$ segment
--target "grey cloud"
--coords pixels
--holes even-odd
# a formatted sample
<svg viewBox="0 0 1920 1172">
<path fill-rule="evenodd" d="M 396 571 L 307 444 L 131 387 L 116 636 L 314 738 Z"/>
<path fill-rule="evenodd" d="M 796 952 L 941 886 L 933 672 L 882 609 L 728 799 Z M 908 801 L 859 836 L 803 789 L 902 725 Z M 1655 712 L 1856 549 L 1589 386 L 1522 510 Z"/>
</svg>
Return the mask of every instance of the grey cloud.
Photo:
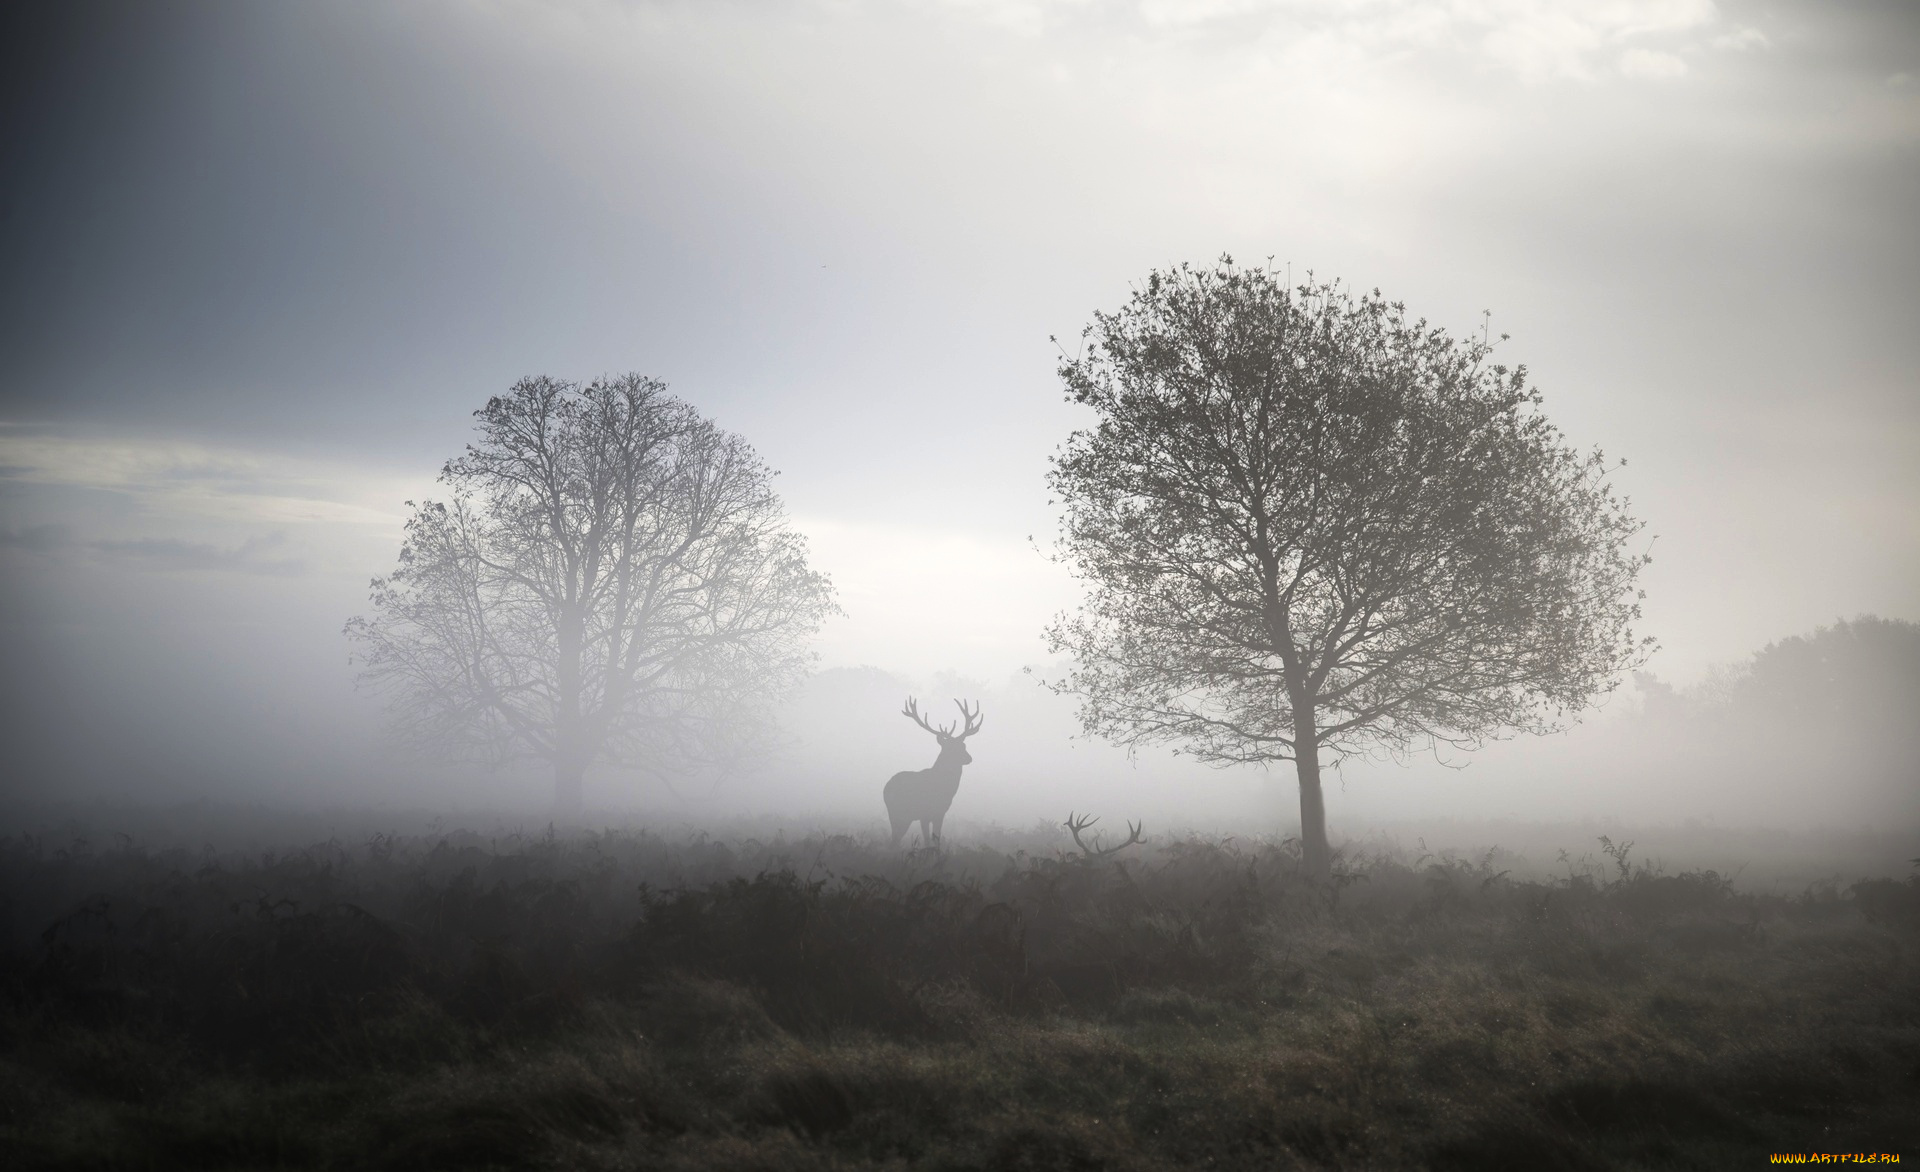
<svg viewBox="0 0 1920 1172">
<path fill-rule="evenodd" d="M 264 553 L 284 543 L 284 534 L 275 534 L 262 538 L 249 539 L 237 547 L 223 548 L 209 544 L 162 538 L 94 541 L 88 547 L 143 569 L 171 571 L 212 571 L 280 577 L 297 577 L 306 573 L 307 566 L 301 560 L 264 557 Z"/>
<path fill-rule="evenodd" d="M 53 550 L 72 544 L 71 531 L 64 525 L 48 523 L 27 526 L 20 529 L 7 528 L 0 531 L 0 547 L 18 548 L 38 552 Z"/>
<path fill-rule="evenodd" d="M 278 577 L 298 577 L 308 572 L 304 560 L 272 557 L 268 553 L 284 544 L 283 533 L 250 539 L 232 547 L 168 538 L 76 540 L 70 527 L 53 522 L 0 530 L 0 547 L 39 553 L 80 550 L 104 556 L 128 569 L 175 572 L 208 571 Z"/>
</svg>

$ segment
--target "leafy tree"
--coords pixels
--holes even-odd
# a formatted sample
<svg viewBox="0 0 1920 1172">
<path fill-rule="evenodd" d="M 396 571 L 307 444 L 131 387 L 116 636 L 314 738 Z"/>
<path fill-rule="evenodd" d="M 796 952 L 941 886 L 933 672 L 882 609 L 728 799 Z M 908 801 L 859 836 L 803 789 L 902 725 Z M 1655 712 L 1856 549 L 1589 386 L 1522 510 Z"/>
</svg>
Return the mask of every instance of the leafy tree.
<svg viewBox="0 0 1920 1172">
<path fill-rule="evenodd" d="M 766 467 L 744 440 L 713 425 L 651 378 L 631 375 L 581 385 L 545 377 L 525 379 L 475 413 L 481 437 L 440 473 L 450 499 L 414 505 L 396 571 L 372 582 L 372 615 L 348 622 L 366 682 L 387 691 L 398 728 L 419 742 L 478 754 L 491 762 L 532 757 L 552 764 L 557 809 L 577 813 L 587 766 L 602 759 L 663 776 L 739 757 L 765 728 L 772 700 L 802 679 L 811 661 L 804 647 L 833 606 L 830 582 L 807 565 L 804 539 L 789 528 Z"/>
<path fill-rule="evenodd" d="M 1640 527 L 1608 485 L 1603 457 L 1565 447 L 1521 369 L 1490 364 L 1486 340 L 1456 340 L 1373 293 L 1356 299 L 1329 282 L 1289 289 L 1271 273 L 1222 261 L 1215 269 L 1154 272 L 1118 313 L 1096 313 L 1079 354 L 1059 367 L 1069 398 L 1097 416 L 1057 452 L 1048 482 L 1064 509 L 1058 553 L 1088 587 L 1083 607 L 1048 627 L 1049 644 L 1074 664 L 1052 687 L 1078 697 L 1084 730 L 1128 746 L 1169 741 L 1211 764 L 1295 762 L 1306 863 L 1319 875 L 1330 869 L 1320 770 L 1353 754 L 1448 745 L 1467 748 L 1507 732 L 1556 730 L 1644 658 L 1635 579 L 1648 558 L 1628 548 Z"/>
</svg>

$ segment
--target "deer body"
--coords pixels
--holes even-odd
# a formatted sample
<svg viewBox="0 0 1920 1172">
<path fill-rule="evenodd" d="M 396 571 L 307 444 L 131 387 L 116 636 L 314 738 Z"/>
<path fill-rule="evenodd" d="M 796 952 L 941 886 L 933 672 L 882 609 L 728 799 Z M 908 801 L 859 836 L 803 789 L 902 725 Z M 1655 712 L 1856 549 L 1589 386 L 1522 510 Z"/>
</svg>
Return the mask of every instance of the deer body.
<svg viewBox="0 0 1920 1172">
<path fill-rule="evenodd" d="M 924 842 L 930 846 L 940 840 L 944 817 L 956 796 L 963 767 L 972 761 L 964 741 L 980 729 L 982 722 L 977 707 L 969 713 L 966 705 L 957 701 L 965 722 L 964 730 L 956 735 L 951 725 L 936 728 L 927 723 L 917 711 L 917 703 L 911 698 L 902 713 L 933 734 L 939 743 L 939 755 L 930 768 L 896 773 L 884 786 L 883 796 L 896 846 L 915 822 L 920 822 Z"/>
</svg>

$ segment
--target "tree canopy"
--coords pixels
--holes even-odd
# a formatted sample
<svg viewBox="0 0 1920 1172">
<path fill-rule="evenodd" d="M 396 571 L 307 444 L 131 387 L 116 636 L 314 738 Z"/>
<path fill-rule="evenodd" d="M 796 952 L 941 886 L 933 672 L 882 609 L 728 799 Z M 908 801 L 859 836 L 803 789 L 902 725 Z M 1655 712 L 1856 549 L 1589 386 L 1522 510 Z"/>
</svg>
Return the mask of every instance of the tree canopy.
<svg viewBox="0 0 1920 1172">
<path fill-rule="evenodd" d="M 1493 364 L 1488 339 L 1455 339 L 1374 292 L 1356 297 L 1332 282 L 1288 287 L 1270 272 L 1223 261 L 1213 269 L 1153 272 L 1117 313 L 1098 313 L 1059 372 L 1069 398 L 1096 416 L 1057 452 L 1048 482 L 1064 511 L 1057 553 L 1086 584 L 1084 605 L 1047 629 L 1051 648 L 1072 658 L 1055 689 L 1078 696 L 1085 731 L 1127 745 L 1169 741 L 1209 763 L 1295 761 L 1301 789 L 1303 843 L 1310 868 L 1329 866 L 1319 774 L 1322 763 L 1373 750 L 1399 752 L 1440 743 L 1470 748 L 1495 735 L 1559 728 L 1643 658 L 1636 579 L 1648 557 L 1631 546 L 1641 527 L 1609 485 L 1604 456 L 1573 450 L 1544 416 L 1523 368 Z"/>
<path fill-rule="evenodd" d="M 414 504 L 396 571 L 372 582 L 372 615 L 348 622 L 365 681 L 387 692 L 397 727 L 416 741 L 498 762 L 531 757 L 554 766 L 558 807 L 577 811 L 586 767 L 603 760 L 664 777 L 740 757 L 767 726 L 772 702 L 802 678 L 812 662 L 805 645 L 833 606 L 830 582 L 808 566 L 804 539 L 789 527 L 765 465 L 742 438 L 719 429 L 653 379 L 629 374 L 584 385 L 545 377 L 526 378 L 476 412 L 480 437 L 440 473 L 450 499 Z"/>
</svg>

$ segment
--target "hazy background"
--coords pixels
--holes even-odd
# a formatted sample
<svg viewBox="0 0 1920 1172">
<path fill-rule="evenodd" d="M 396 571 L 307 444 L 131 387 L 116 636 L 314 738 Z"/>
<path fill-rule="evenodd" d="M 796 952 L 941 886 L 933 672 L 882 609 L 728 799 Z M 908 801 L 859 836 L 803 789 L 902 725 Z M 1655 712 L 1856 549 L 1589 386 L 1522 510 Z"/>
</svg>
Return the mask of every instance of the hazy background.
<svg viewBox="0 0 1920 1172">
<path fill-rule="evenodd" d="M 794 706 L 787 758 L 717 790 L 667 794 L 599 776 L 588 803 L 693 818 L 746 812 L 877 817 L 885 775 L 932 762 L 932 740 L 895 714 L 907 688 L 936 708 L 969 694 L 987 713 L 954 817 L 1015 824 L 1069 810 L 1271 832 L 1295 818 L 1290 775 L 1209 770 L 1071 741 L 1071 705 L 1039 694 L 1021 668 L 1044 663 L 1039 627 L 1076 594 L 1042 555 L 1053 526 L 1042 483 L 1048 454 L 1081 419 L 1062 399 L 1052 370 L 1094 309 L 1114 309 L 1149 268 L 1231 254 L 1381 289 L 1449 329 L 1505 331 L 1570 439 L 1631 460 L 1619 477 L 1655 540 L 1645 626 L 1663 645 L 1650 670 L 1684 688 L 1778 639 L 1861 613 L 1920 619 L 1920 16 L 1913 3 L 1502 0 L 766 3 L 14 4 L 0 18 L 0 735 L 6 796 L 538 807 L 548 785 L 390 760 L 370 700 L 355 696 L 340 627 L 395 558 L 405 506 L 469 437 L 469 412 L 524 374 L 650 373 L 759 448 L 846 609 L 818 644 L 825 673 Z M 1631 688 L 1574 737 L 1491 748 L 1468 767 L 1350 763 L 1328 801 L 1335 838 L 1374 820 L 1438 818 L 1920 826 L 1917 770 L 1754 753 L 1720 762 L 1660 754 Z"/>
</svg>

